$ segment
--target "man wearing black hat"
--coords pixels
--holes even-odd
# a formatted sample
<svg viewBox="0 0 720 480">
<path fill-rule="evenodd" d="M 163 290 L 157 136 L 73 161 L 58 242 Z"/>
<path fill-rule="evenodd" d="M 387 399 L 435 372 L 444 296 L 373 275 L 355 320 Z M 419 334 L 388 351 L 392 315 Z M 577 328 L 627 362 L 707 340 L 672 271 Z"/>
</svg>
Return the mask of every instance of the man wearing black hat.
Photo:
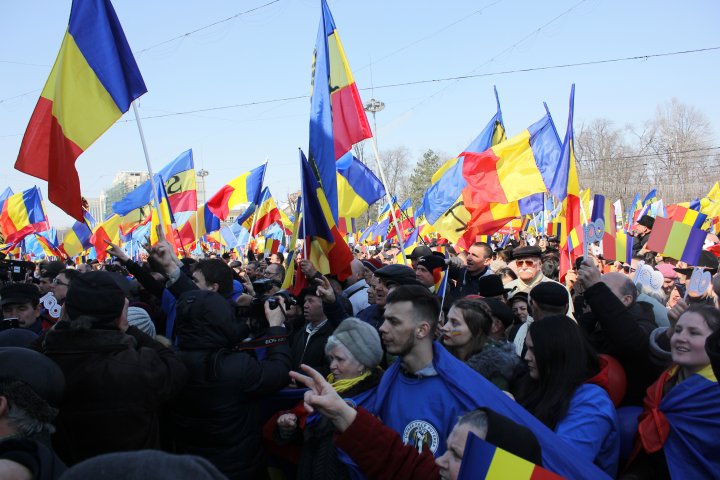
<svg viewBox="0 0 720 480">
<path fill-rule="evenodd" d="M 390 264 L 376 270 L 374 274 L 378 281 L 374 288 L 375 294 L 375 303 L 362 311 L 357 315 L 360 319 L 372 325 L 378 329 L 384 321 L 384 315 L 386 300 L 387 296 L 392 289 L 400 285 L 421 285 L 417 280 L 416 272 L 411 268 L 405 265 L 395 264 Z"/>
<path fill-rule="evenodd" d="M 127 325 L 127 297 L 120 285 L 121 275 L 103 271 L 95 271 L 83 274 L 73 280 L 68 290 L 63 308 L 63 318 L 53 329 L 48 331 L 42 344 L 42 352 L 55 362 L 66 376 L 66 391 L 56 423 L 57 430 L 53 439 L 58 454 L 69 465 L 103 453 L 160 447 L 158 410 L 163 403 L 178 393 L 186 381 L 186 368 L 173 352 L 135 327 Z"/>
<path fill-rule="evenodd" d="M 420 257 L 415 268 L 416 278 L 419 283 L 427 287 L 432 293 L 437 293 L 436 287 L 442 280 L 442 273 L 447 267 L 443 256 L 431 254 L 426 256 Z"/>
<path fill-rule="evenodd" d="M 39 335 L 42 333 L 42 323 L 40 319 L 41 307 L 39 304 L 40 292 L 37 286 L 33 284 L 21 283 L 10 283 L 3 286 L 0 290 L 0 304 L 2 307 L 2 316 L 3 320 L 0 324 L 0 329 L 4 329 L 16 327 L 21 328 L 25 328 Z"/>
<path fill-rule="evenodd" d="M 512 289 L 511 296 L 518 292 L 524 292 L 529 293 L 536 286 L 541 283 L 548 282 L 554 282 L 561 286 L 566 292 L 568 303 L 568 309 L 566 314 L 571 317 L 573 316 L 573 306 L 570 292 L 561 284 L 544 275 L 542 269 L 541 250 L 535 246 L 527 246 L 518 248 L 513 251 L 513 259 L 516 264 L 518 278 L 507 283 L 506 287 Z"/>
<path fill-rule="evenodd" d="M 634 238 L 632 250 L 632 255 L 642 255 L 648 252 L 648 251 L 645 247 L 649 239 L 655 220 L 654 218 L 646 214 L 639 219 L 634 230 L 637 232 Z"/>
<path fill-rule="evenodd" d="M 421 257 L 432 255 L 432 250 L 428 246 L 424 245 L 420 245 L 415 247 L 411 253 L 406 257 L 411 260 L 411 264 L 413 269 L 416 267 L 418 262 Z"/>
<path fill-rule="evenodd" d="M 50 436 L 54 429 L 52 423 L 58 412 L 57 406 L 61 402 L 65 386 L 64 374 L 55 363 L 40 353 L 26 348 L 12 347 L 0 348 L 0 460 L 6 462 L 0 469 L 1 478 L 23 478 L 10 475 L 10 465 L 21 472 L 25 470 L 30 474 L 25 478 L 56 478 L 65 471 L 65 466 L 50 448 Z"/>
</svg>

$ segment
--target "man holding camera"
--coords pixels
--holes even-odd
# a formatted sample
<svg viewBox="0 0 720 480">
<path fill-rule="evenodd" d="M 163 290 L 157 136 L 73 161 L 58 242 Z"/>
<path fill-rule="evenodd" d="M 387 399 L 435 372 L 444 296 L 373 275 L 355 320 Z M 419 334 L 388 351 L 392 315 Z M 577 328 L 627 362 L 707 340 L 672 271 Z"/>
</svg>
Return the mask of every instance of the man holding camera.
<svg viewBox="0 0 720 480">
<path fill-rule="evenodd" d="M 41 307 L 39 303 L 40 296 L 40 292 L 37 286 L 33 284 L 21 283 L 10 283 L 3 286 L 0 290 L 0 304 L 2 307 L 2 315 L 3 319 L 1 329 L 16 328 L 25 328 L 39 335 L 42 333 L 42 323 L 40 319 Z"/>
</svg>

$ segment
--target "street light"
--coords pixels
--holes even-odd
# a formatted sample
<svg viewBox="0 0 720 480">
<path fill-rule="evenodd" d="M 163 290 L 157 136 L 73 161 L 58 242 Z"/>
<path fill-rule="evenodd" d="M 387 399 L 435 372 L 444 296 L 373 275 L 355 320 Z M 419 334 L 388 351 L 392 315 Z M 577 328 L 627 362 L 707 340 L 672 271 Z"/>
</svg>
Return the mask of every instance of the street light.
<svg viewBox="0 0 720 480">
<path fill-rule="evenodd" d="M 375 140 L 377 146 L 377 136 L 376 117 L 376 113 L 381 111 L 385 108 L 385 104 L 382 102 L 373 98 L 369 102 L 364 105 L 364 110 L 371 113 L 373 118 L 373 128 Z"/>
<path fill-rule="evenodd" d="M 205 203 L 205 177 L 209 175 L 208 171 L 204 169 L 201 169 L 195 173 L 199 179 L 200 188 L 198 189 L 200 193 L 198 200 L 198 205 L 201 205 Z"/>
</svg>

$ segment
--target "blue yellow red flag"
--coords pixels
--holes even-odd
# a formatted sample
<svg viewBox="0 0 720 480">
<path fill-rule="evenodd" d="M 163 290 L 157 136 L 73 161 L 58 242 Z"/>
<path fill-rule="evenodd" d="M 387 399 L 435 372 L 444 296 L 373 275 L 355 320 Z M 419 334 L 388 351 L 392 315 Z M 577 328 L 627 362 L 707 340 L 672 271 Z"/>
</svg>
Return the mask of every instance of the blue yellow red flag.
<svg viewBox="0 0 720 480">
<path fill-rule="evenodd" d="M 19 242 L 26 236 L 34 232 L 44 231 L 49 228 L 47 218 L 42 201 L 42 197 L 37 187 L 33 187 L 22 192 L 8 196 L 2 204 L 2 210 L 0 213 L 0 231 L 5 238 L 5 242 L 9 244 L 14 244 Z"/>
<path fill-rule="evenodd" d="M 69 22 L 59 53 L 27 127 L 15 166 L 17 170 L 47 181 L 50 201 L 80 222 L 83 218 L 80 184 L 75 164 L 78 157 L 128 110 L 131 102 L 146 92 L 147 90 L 110 0 L 75 0 L 72 4 Z"/>
<path fill-rule="evenodd" d="M 371 130 L 332 15 L 325 0 L 321 0 L 322 16 L 318 32 L 313 59 L 313 70 L 310 121 L 309 160 L 326 195 L 333 220 L 337 222 L 338 212 L 338 200 L 337 169 L 349 166 L 338 162 L 351 149 L 354 144 L 372 136 Z"/>
</svg>

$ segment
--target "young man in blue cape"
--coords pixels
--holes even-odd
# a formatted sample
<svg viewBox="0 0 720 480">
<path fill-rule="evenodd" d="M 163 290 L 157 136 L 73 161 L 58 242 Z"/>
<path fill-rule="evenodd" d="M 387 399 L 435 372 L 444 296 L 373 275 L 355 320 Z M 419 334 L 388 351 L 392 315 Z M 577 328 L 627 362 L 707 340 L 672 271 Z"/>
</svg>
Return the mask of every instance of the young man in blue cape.
<svg viewBox="0 0 720 480">
<path fill-rule="evenodd" d="M 438 299 L 425 287 L 408 285 L 396 287 L 388 294 L 383 323 L 378 330 L 388 354 L 397 356 L 398 360 L 386 371 L 377 390 L 376 402 L 366 407 L 389 427 L 399 433 L 404 443 L 413 445 L 421 452 L 430 450 L 437 458 L 445 452 L 447 439 L 459 415 L 479 407 L 487 407 L 532 430 L 541 445 L 544 467 L 567 478 L 608 478 L 606 474 L 590 462 L 584 461 L 582 455 L 486 379 L 452 355 L 440 344 L 434 341 L 440 310 Z"/>
</svg>

